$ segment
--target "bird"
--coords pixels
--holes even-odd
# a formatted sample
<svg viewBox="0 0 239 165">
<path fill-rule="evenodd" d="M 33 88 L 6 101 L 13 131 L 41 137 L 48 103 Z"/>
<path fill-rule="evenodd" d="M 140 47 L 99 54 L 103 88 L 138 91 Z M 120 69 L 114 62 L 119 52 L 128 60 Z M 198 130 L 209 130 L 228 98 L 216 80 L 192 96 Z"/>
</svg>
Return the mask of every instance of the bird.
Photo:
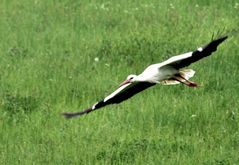
<svg viewBox="0 0 239 165">
<path fill-rule="evenodd" d="M 189 79 L 195 75 L 195 71 L 191 69 L 184 69 L 189 65 L 202 59 L 210 55 L 217 50 L 218 45 L 219 45 L 229 37 L 227 36 L 223 36 L 213 40 L 209 43 L 193 51 L 174 56 L 160 63 L 153 64 L 147 67 L 142 73 L 138 75 L 130 74 L 125 81 L 122 82 L 116 90 L 102 100 L 97 102 L 90 107 L 82 111 L 78 112 L 65 112 L 61 114 L 66 118 L 71 118 L 80 116 L 85 114 L 89 114 L 91 112 L 110 104 L 117 104 L 122 102 L 130 98 L 140 92 L 157 84 L 170 85 L 179 84 L 181 83 L 189 87 L 195 88 L 199 86 L 197 83 L 190 80 Z"/>
</svg>

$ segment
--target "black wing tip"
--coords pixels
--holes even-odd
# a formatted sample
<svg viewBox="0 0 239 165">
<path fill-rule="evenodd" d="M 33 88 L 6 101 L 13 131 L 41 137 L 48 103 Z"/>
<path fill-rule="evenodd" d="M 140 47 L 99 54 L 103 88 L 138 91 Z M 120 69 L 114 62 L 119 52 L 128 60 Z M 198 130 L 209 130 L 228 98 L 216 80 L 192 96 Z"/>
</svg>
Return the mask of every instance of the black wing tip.
<svg viewBox="0 0 239 165">
<path fill-rule="evenodd" d="M 91 107 L 82 111 L 78 112 L 64 112 L 60 114 L 65 117 L 67 119 L 73 118 L 75 117 L 79 117 L 81 116 L 89 113 L 106 105 L 108 104 L 104 102 L 104 100 L 103 100 L 101 101 L 100 101 L 96 103 Z"/>
<path fill-rule="evenodd" d="M 64 112 L 60 114 L 62 115 L 67 119 L 68 119 L 81 116 L 85 114 L 87 114 L 91 112 L 92 110 L 92 108 L 90 108 L 83 111 L 79 112 Z"/>
<path fill-rule="evenodd" d="M 217 50 L 218 45 L 219 45 L 229 37 L 226 35 L 221 37 L 220 37 L 216 39 L 215 39 L 209 43 L 209 44 L 204 47 L 205 48 L 210 48 L 212 51 L 213 52 Z"/>
<path fill-rule="evenodd" d="M 218 41 L 220 43 L 227 39 L 229 37 L 226 35 L 221 37 L 220 37 L 217 39 L 215 40 Z"/>
<path fill-rule="evenodd" d="M 69 119 L 74 117 L 78 117 L 80 115 L 77 113 L 71 112 L 73 113 L 69 112 L 65 112 L 60 114 L 66 119 Z"/>
</svg>

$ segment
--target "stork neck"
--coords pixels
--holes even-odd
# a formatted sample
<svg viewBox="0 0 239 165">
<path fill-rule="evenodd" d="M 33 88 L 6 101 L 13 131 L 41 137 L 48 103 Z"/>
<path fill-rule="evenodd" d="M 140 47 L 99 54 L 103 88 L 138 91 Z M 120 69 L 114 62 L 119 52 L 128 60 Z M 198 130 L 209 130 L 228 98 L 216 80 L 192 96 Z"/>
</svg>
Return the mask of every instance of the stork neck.
<svg viewBox="0 0 239 165">
<path fill-rule="evenodd" d="M 144 77 L 141 75 L 137 75 L 134 80 L 136 82 L 141 82 L 145 81 Z"/>
</svg>

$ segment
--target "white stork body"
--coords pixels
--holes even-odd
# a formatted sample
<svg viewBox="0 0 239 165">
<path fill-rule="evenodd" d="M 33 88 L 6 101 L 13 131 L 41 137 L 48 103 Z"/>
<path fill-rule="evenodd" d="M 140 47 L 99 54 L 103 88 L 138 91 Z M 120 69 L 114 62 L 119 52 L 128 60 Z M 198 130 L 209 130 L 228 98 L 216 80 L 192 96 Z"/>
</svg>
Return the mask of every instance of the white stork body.
<svg viewBox="0 0 239 165">
<path fill-rule="evenodd" d="M 174 75 L 180 72 L 176 69 L 170 66 L 165 65 L 165 66 L 160 63 L 158 64 L 154 64 L 147 67 L 138 77 L 139 77 L 145 81 L 147 81 L 153 83 L 160 83 L 164 80 L 166 80 L 170 78 Z"/>
<path fill-rule="evenodd" d="M 83 115 L 105 106 L 109 104 L 114 104 L 119 103 L 152 86 L 156 84 L 161 83 L 165 85 L 170 85 L 182 83 L 190 87 L 197 87 L 198 85 L 194 82 L 190 81 L 189 78 L 193 77 L 195 72 L 191 69 L 182 69 L 185 67 L 201 59 L 210 55 L 217 50 L 217 46 L 225 40 L 228 36 L 225 36 L 212 41 L 204 47 L 201 47 L 194 51 L 189 52 L 181 55 L 174 56 L 165 61 L 161 63 L 149 65 L 141 74 L 137 75 L 129 75 L 125 81 L 121 83 L 119 88 L 109 95 L 89 108 L 83 111 L 79 112 L 67 113 L 62 114 L 67 118 Z"/>
</svg>

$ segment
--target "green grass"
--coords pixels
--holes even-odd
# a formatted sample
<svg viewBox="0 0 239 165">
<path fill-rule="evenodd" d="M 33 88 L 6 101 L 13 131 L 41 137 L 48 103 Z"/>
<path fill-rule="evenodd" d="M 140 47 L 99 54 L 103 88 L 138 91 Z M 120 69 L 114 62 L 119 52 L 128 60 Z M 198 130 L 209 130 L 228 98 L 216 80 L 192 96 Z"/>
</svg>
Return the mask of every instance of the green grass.
<svg viewBox="0 0 239 165">
<path fill-rule="evenodd" d="M 122 104 L 109 106 L 78 119 L 66 120 L 60 116 L 61 112 L 83 110 L 113 91 L 126 76 L 131 73 L 140 73 L 148 64 L 160 62 L 171 56 L 192 50 L 209 42 L 213 33 L 223 29 L 230 30 L 239 28 L 239 5 L 237 0 L 210 0 L 197 0 L 189 1 L 183 0 L 115 1 L 86 1 L 67 1 L 61 0 L 55 1 L 39 0 L 31 1 L 3 0 L 0 6 L 0 117 L 0 164 L 100 164 L 221 164 L 237 164 L 239 160 L 239 82 L 239 35 L 235 34 L 222 44 L 214 55 L 190 66 L 197 71 L 193 80 L 201 84 L 201 88 L 193 89 L 182 85 L 170 86 L 158 85 L 145 91 Z M 99 62 L 95 62 L 94 58 L 99 58 Z"/>
</svg>

